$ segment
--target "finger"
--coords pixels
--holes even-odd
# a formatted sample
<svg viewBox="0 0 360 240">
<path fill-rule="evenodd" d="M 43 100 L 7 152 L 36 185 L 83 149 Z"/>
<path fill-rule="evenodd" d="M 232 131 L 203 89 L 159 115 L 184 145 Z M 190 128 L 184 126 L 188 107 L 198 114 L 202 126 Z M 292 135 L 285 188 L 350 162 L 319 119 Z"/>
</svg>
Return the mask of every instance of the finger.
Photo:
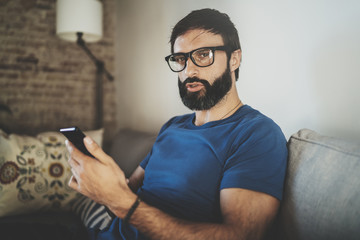
<svg viewBox="0 0 360 240">
<path fill-rule="evenodd" d="M 78 181 L 80 178 L 80 176 L 77 170 L 73 168 L 71 168 L 72 176 L 75 178 L 76 182 L 80 182 Z"/>
<path fill-rule="evenodd" d="M 68 162 L 69 164 L 72 168 L 75 167 L 79 166 L 81 164 L 79 162 L 75 160 L 72 156 L 69 156 Z"/>
<path fill-rule="evenodd" d="M 69 187 L 75 190 L 78 190 L 78 183 L 75 177 L 73 176 L 75 175 L 71 176 L 71 177 L 68 184 Z"/>
<path fill-rule="evenodd" d="M 84 143 L 88 151 L 96 158 L 101 162 L 105 162 L 112 161 L 112 158 L 104 152 L 94 140 L 88 136 L 87 135 L 84 139 Z"/>
<path fill-rule="evenodd" d="M 73 145 L 70 141 L 66 140 L 65 139 L 65 144 L 70 155 L 71 160 L 72 159 L 78 163 L 78 164 L 82 163 L 82 162 L 85 157 L 89 157 L 87 155 L 83 153 Z M 70 161 L 70 159 L 69 158 L 69 163 Z"/>
<path fill-rule="evenodd" d="M 65 141 L 65 145 L 69 153 L 71 154 L 73 150 L 73 146 L 74 147 L 72 143 L 67 139 Z"/>
</svg>

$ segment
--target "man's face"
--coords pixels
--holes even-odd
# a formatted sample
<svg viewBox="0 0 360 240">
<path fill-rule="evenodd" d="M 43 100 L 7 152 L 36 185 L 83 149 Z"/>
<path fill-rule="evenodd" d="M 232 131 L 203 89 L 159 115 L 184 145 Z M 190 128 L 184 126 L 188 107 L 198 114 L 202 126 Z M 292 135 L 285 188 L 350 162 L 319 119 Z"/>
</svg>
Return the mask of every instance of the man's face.
<svg viewBox="0 0 360 240">
<path fill-rule="evenodd" d="M 187 61 L 186 67 L 183 71 L 179 72 L 178 78 L 179 90 L 182 101 L 187 107 L 193 110 L 208 110 L 217 104 L 228 93 L 232 86 L 232 78 L 228 64 L 228 59 L 225 51 L 215 51 L 215 60 L 213 64 L 207 67 L 198 67 L 192 62 L 190 58 Z M 185 53 L 203 47 L 223 46 L 224 44 L 221 36 L 201 29 L 195 29 L 187 32 L 177 38 L 174 44 L 174 53 L 184 52 Z"/>
</svg>

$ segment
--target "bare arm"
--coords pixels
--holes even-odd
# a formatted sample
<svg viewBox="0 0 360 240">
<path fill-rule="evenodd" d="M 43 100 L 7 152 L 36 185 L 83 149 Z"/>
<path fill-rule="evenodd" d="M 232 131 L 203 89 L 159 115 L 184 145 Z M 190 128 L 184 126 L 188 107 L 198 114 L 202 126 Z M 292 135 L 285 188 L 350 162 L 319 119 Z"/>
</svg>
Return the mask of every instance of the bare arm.
<svg viewBox="0 0 360 240">
<path fill-rule="evenodd" d="M 261 239 L 270 224 L 274 218 L 277 212 L 279 204 L 278 200 L 266 194 L 243 189 L 223 189 L 221 193 L 220 199 L 223 218 L 223 223 L 219 224 L 199 223 L 186 221 L 174 218 L 142 202 L 131 218 L 130 223 L 146 235 L 153 239 L 219 239 L 223 240 L 228 239 L 250 239 L 252 240 Z M 122 215 L 120 211 L 119 215 Z"/>
<path fill-rule="evenodd" d="M 222 224 L 201 223 L 186 221 L 175 218 L 143 202 L 142 201 L 130 219 L 130 223 L 146 235 L 153 239 L 252 239 L 260 239 L 275 216 L 279 206 L 278 200 L 266 194 L 244 189 L 233 188 L 231 189 L 223 189 L 220 193 L 220 204 L 223 220 Z M 70 157 L 69 162 L 72 168 L 73 176 L 69 183 L 69 186 L 96 201 L 107 206 L 120 218 L 124 218 L 130 208 L 135 201 L 136 196 L 129 187 L 124 174 L 112 158 L 105 154 L 97 144 L 92 141 L 88 142 L 84 142 L 90 152 L 96 157 L 96 159 L 86 156 L 69 144 Z M 144 170 L 138 168 L 129 181 L 130 187 L 135 189 L 141 184 L 144 176 Z"/>
</svg>

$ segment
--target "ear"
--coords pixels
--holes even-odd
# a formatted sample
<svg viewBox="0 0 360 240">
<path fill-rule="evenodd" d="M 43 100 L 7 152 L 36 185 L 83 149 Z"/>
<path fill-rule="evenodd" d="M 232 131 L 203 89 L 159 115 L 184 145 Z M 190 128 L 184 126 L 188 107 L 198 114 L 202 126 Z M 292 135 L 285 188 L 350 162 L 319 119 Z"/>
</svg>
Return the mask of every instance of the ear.
<svg viewBox="0 0 360 240">
<path fill-rule="evenodd" d="M 242 55 L 241 50 L 239 49 L 234 51 L 233 51 L 231 55 L 230 62 L 230 71 L 232 72 L 239 68 L 240 66 Z"/>
</svg>

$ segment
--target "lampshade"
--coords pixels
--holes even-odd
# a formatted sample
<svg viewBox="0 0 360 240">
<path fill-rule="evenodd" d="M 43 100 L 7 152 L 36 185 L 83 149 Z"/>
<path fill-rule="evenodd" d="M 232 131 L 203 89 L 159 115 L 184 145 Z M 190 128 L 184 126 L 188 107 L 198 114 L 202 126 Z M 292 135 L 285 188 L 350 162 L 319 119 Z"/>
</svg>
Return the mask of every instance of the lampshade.
<svg viewBox="0 0 360 240">
<path fill-rule="evenodd" d="M 102 37 L 102 30 L 103 18 L 102 3 L 98 0 L 57 0 L 56 7 L 56 34 L 62 39 L 69 41 L 77 41 L 77 32 L 82 32 L 83 34 L 82 38 L 87 42 L 94 42 L 100 40 Z"/>
</svg>

